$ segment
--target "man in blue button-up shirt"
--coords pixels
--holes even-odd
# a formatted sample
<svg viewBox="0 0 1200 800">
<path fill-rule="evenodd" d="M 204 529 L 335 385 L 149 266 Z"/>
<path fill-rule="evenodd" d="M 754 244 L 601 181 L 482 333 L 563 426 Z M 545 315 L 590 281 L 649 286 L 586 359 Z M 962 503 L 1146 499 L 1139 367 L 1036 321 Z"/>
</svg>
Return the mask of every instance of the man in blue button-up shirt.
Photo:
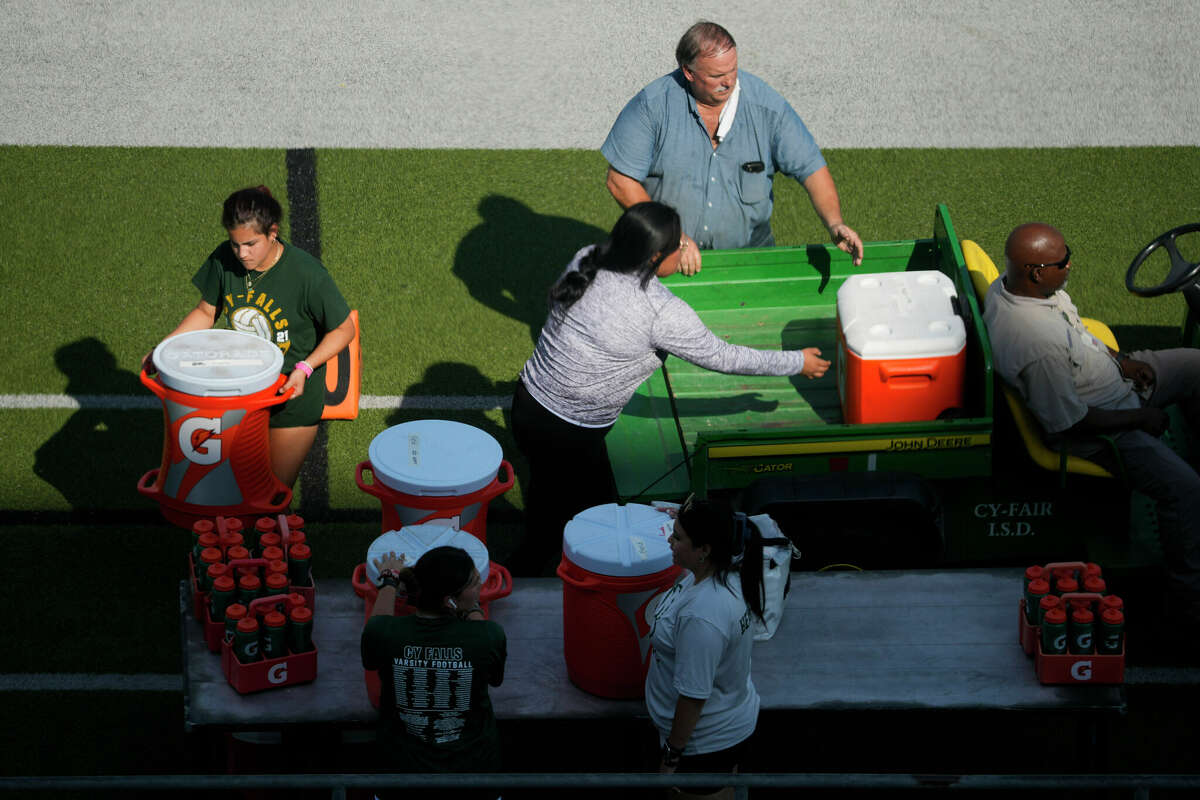
<svg viewBox="0 0 1200 800">
<path fill-rule="evenodd" d="M 836 185 L 812 136 L 786 100 L 755 75 L 738 71 L 736 44 L 727 30 L 712 22 L 698 22 L 682 36 L 675 54 L 680 68 L 648 85 L 623 108 L 601 149 L 609 164 L 606 186 L 623 208 L 651 199 L 674 206 L 683 220 L 681 272 L 691 275 L 701 268 L 700 249 L 774 246 L 770 222 L 773 205 L 772 178 L 777 171 L 796 178 L 804 187 L 834 243 L 861 264 L 863 243 L 857 233 L 843 222 Z"/>
</svg>

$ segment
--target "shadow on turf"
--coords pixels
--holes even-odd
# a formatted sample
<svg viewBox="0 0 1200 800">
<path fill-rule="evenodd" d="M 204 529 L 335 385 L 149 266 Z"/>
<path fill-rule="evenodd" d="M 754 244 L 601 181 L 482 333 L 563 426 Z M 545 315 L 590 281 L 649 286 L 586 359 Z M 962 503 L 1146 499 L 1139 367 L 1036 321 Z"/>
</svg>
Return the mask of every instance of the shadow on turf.
<svg viewBox="0 0 1200 800">
<path fill-rule="evenodd" d="M 73 520 L 88 521 L 105 509 L 129 508 L 139 479 L 148 469 L 158 466 L 162 454 L 161 410 L 98 408 L 88 401 L 90 396 L 111 395 L 126 397 L 147 396 L 147 391 L 134 373 L 117 368 L 117 361 L 104 342 L 89 336 L 61 347 L 55 353 L 55 364 L 67 378 L 66 394 L 80 401 L 83 407 L 71 415 L 66 424 L 36 450 L 34 473 L 61 493 L 70 506 Z M 119 454 L 133 454 L 131 458 L 121 458 Z"/>
<path fill-rule="evenodd" d="M 583 246 L 604 241 L 608 232 L 571 218 L 537 214 L 518 200 L 500 195 L 488 195 L 480 203 L 477 209 L 483 221 L 463 238 L 456 251 L 453 272 L 467 287 L 472 297 L 484 305 L 521 322 L 529 328 L 531 340 L 536 342 L 547 313 L 546 300 L 547 291 L 576 252 Z"/>
</svg>

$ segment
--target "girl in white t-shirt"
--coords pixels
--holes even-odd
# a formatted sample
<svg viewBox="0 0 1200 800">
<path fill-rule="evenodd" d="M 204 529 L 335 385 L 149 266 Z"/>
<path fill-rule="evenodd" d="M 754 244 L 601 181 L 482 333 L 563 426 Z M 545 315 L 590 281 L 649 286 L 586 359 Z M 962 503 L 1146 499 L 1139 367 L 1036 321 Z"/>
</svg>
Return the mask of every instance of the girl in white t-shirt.
<svg viewBox="0 0 1200 800">
<path fill-rule="evenodd" d="M 689 570 L 656 606 L 651 633 L 653 655 L 646 681 L 645 697 L 649 714 L 659 732 L 662 745 L 660 772 L 737 772 L 757 723 L 760 700 L 751 679 L 752 615 L 763 616 L 764 592 L 762 577 L 762 537 L 744 515 L 735 515 L 727 504 L 715 501 L 695 501 L 690 498 L 678 509 L 670 541 L 675 563 Z M 711 795 L 733 790 L 713 787 L 694 794 Z"/>
</svg>

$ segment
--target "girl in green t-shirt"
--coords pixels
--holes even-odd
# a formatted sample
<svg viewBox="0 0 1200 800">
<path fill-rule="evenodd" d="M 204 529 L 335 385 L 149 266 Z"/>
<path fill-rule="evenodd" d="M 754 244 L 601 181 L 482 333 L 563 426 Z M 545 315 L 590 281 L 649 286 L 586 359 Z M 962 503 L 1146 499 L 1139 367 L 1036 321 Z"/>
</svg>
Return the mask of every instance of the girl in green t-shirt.
<svg viewBox="0 0 1200 800">
<path fill-rule="evenodd" d="M 235 191 L 224 202 L 222 223 L 229 236 L 210 255 L 191 281 L 202 293 L 199 302 L 167 337 L 212 327 L 222 314 L 232 329 L 252 333 L 275 343 L 284 353 L 283 374 L 288 376 L 279 393 L 293 390 L 293 395 L 285 404 L 271 408 L 269 445 L 272 468 L 279 480 L 291 488 L 314 441 L 324 405 L 324 365 L 352 341 L 355 330 L 349 307 L 328 272 L 316 258 L 279 237 L 282 208 L 264 185 Z M 151 351 L 142 359 L 147 374 L 155 372 Z"/>
</svg>

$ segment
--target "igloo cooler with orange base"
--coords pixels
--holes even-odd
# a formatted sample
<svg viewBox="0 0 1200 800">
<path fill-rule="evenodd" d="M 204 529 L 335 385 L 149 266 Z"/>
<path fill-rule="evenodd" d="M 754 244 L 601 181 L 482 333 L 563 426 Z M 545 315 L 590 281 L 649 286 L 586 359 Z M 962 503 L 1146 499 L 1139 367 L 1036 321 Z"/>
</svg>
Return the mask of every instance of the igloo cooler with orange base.
<svg viewBox="0 0 1200 800">
<path fill-rule="evenodd" d="M 958 301 L 955 286 L 948 276 L 938 270 L 852 275 L 837 291 L 838 352 L 836 368 L 839 394 L 845 423 L 899 422 L 933 420 L 948 410 L 964 407 L 966 343 L 965 326 L 956 309 Z"/>
<path fill-rule="evenodd" d="M 489 561 L 488 549 L 474 534 L 442 524 L 430 523 L 389 531 L 376 539 L 369 547 L 366 561 L 355 568 L 352 577 L 352 587 L 356 594 L 364 600 L 364 626 L 372 614 L 378 595 L 379 570 L 374 561 L 388 553 L 405 556 L 405 564 L 410 567 L 427 551 L 439 546 L 452 546 L 462 548 L 471 556 L 481 580 L 480 605 L 485 617 L 489 617 L 490 603 L 509 595 L 512 590 L 512 578 L 506 567 Z M 369 701 L 378 708 L 380 684 L 378 673 L 372 670 L 365 670 L 364 675 Z M 415 610 L 407 601 L 407 597 L 398 593 L 393 611 L 396 616 L 407 616 Z"/>
<path fill-rule="evenodd" d="M 438 519 L 457 519 L 457 526 L 473 534 L 485 543 L 488 502 L 511 488 L 514 482 L 514 473 L 495 438 L 484 431 L 463 423 L 443 420 L 415 420 L 390 427 L 376 436 L 369 445 L 369 460 L 358 463 L 355 480 L 360 490 L 377 497 L 382 503 L 382 528 L 384 532 L 423 524 Z M 363 473 L 370 473 L 371 481 L 367 481 Z M 498 477 L 502 467 L 506 478 Z"/>
<path fill-rule="evenodd" d="M 171 523 L 189 529 L 196 520 L 219 516 L 238 517 L 250 525 L 257 516 L 282 512 L 291 502 L 292 490 L 277 479 L 271 468 L 268 427 L 270 407 L 284 402 L 291 396 L 276 394 L 286 379 L 279 373 L 284 359 L 278 347 L 253 335 L 229 330 L 216 329 L 184 333 L 167 339 L 155 348 L 153 358 L 159 374 L 155 379 L 142 372 L 139 380 L 163 401 L 164 411 L 164 441 L 161 468 L 147 472 L 138 482 L 137 491 L 160 504 L 161 513 Z"/>
<path fill-rule="evenodd" d="M 651 655 L 650 636 L 654 608 L 661 594 L 670 588 L 683 570 L 674 564 L 668 541 L 674 518 L 650 506 L 606 504 L 585 510 L 568 522 L 563 533 L 563 558 L 556 572 L 563 581 L 563 645 L 568 677 L 576 686 L 590 693 L 607 698 L 641 698 L 644 693 L 644 683 Z"/>
</svg>

